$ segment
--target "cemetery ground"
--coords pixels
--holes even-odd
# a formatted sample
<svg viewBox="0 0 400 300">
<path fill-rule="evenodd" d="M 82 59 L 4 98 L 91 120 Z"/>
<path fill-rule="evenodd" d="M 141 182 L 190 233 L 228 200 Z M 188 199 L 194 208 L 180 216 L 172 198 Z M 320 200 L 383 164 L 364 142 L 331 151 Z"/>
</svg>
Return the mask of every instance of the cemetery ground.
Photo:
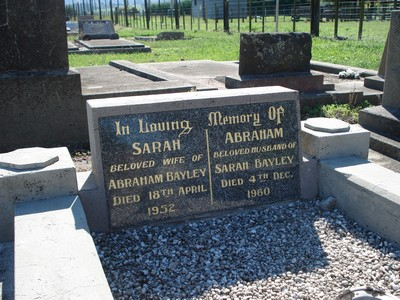
<svg viewBox="0 0 400 300">
<path fill-rule="evenodd" d="M 376 296 L 381 294 L 380 290 L 400 297 L 400 250 L 382 237 L 365 229 L 335 208 L 335 199 L 329 198 L 322 201 L 315 200 L 283 202 L 257 208 L 224 213 L 215 218 L 192 219 L 169 226 L 150 225 L 137 228 L 128 228 L 112 233 L 91 233 L 114 299 L 334 299 L 341 293 L 358 286 L 369 286 Z M 238 60 L 239 33 L 205 32 L 185 32 L 188 39 L 181 41 L 151 43 L 154 52 L 146 54 L 132 54 L 70 55 L 70 66 L 105 65 L 111 60 L 128 60 L 136 63 L 147 62 L 209 59 L 221 61 Z M 313 59 L 377 70 L 385 41 L 380 36 L 387 36 L 383 29 L 376 37 L 359 42 L 349 34 L 347 40 L 337 40 L 314 38 L 315 51 Z M 343 105 L 323 105 L 303 110 L 303 118 L 320 115 L 339 117 L 353 123 L 357 121 L 357 110 L 369 104 L 362 101 L 361 106 Z M 87 144 L 70 149 L 78 172 L 91 170 L 90 153 Z M 0 290 L 7 300 L 11 294 L 12 278 L 4 278 L 0 268 Z M 66 279 L 79 278 L 80 273 L 92 268 L 80 266 L 81 270 L 57 275 Z M 126 38 L 136 35 L 154 34 L 148 31 L 136 31 L 119 29 L 120 34 Z M 75 291 L 66 285 L 54 289 L 55 297 Z M 69 218 L 76 234 L 84 228 L 77 214 L 77 219 Z M 155 101 L 160 107 L 158 115 L 151 110 L 147 112 L 147 117 L 164 117 L 163 103 Z M 110 116 L 104 119 L 93 119 L 93 124 L 103 130 Z M 96 145 L 93 149 L 94 170 L 98 169 L 95 152 L 100 152 Z M 58 233 L 57 241 L 68 236 L 69 230 Z M 119 152 L 112 148 L 111 158 L 121 159 Z M 68 259 L 68 267 L 75 262 L 61 251 L 62 259 Z M 60 244 L 48 237 L 42 244 Z M 101 214 L 91 214 L 98 221 L 102 220 Z M 123 135 L 129 131 L 129 126 L 121 128 Z M 0 266 L 10 263 L 0 257 Z M 193 144 L 202 137 L 196 132 Z M 99 105 L 93 100 L 87 107 Z M 22 212 L 21 223 L 17 225 L 22 228 L 24 217 Z M 327 179 L 326 186 L 330 185 L 333 177 Z M 107 135 L 102 130 L 102 138 L 107 140 Z M 319 42 L 321 55 L 316 51 Z M 88 228 L 85 232 L 85 237 L 90 236 Z M 194 118 L 193 124 L 201 123 Z M 76 170 L 70 165 L 73 175 Z M 0 252 L 5 251 L 0 243 Z M 282 184 L 282 191 L 288 187 Z M 67 218 L 61 222 L 67 225 Z M 372 50 L 376 43 L 378 49 Z M 41 285 L 38 292 L 43 293 Z M 90 273 L 89 278 L 95 280 Z M 52 222 L 49 217 L 47 224 Z M 324 43 L 328 48 L 323 49 Z"/>
<path fill-rule="evenodd" d="M 119 53 L 87 54 L 88 55 L 69 54 L 70 67 L 80 67 L 102 65 L 106 65 L 113 60 L 124 60 L 136 63 L 145 63 L 192 60 L 238 61 L 239 57 L 240 34 L 237 30 L 236 21 L 232 22 L 231 26 L 233 30 L 229 33 L 223 32 L 223 28 L 218 28 L 218 31 L 212 30 L 212 24 L 209 25 L 210 31 L 205 31 L 205 23 L 201 19 L 201 30 L 189 30 L 190 22 L 188 18 L 185 30 L 178 30 L 185 33 L 185 40 L 161 41 L 148 41 L 144 43 L 152 49 L 152 53 L 137 53 L 133 54 Z M 358 40 L 358 22 L 352 21 L 348 22 L 340 22 L 338 34 L 342 39 L 333 39 L 334 22 L 320 22 L 320 37 L 313 37 L 312 56 L 313 60 L 373 70 L 377 70 L 380 63 L 390 23 L 386 21 L 370 21 L 364 23 L 363 36 L 362 40 Z M 370 105 L 366 100 L 359 105 L 345 104 L 332 104 L 301 107 L 301 116 L 303 120 L 312 117 L 334 117 L 353 124 L 358 122 L 358 111 Z M 78 167 L 83 171 L 90 169 L 90 152 L 87 145 L 81 145 L 70 148 L 73 157 Z M 123 38 L 130 39 L 136 36 L 154 36 L 165 29 L 151 30 L 123 27 L 115 25 L 116 32 Z M 279 25 L 280 32 L 291 32 L 294 24 L 288 19 L 281 18 Z M 309 32 L 310 22 L 299 20 L 296 24 L 296 31 Z M 270 17 L 265 24 L 265 31 L 272 33 L 275 29 L 275 21 Z M 248 31 L 248 19 L 240 23 L 242 32 Z M 261 31 L 261 20 L 253 23 L 254 31 Z M 192 26 L 197 29 L 197 23 Z"/>
<path fill-rule="evenodd" d="M 114 298 L 119 299 L 231 299 L 235 298 L 246 299 L 334 299 L 340 292 L 355 286 L 367 286 L 382 290 L 400 297 L 400 252 L 380 236 L 362 228 L 355 222 L 343 216 L 340 211 L 325 209 L 319 201 L 299 202 L 273 205 L 263 209 L 251 210 L 221 217 L 170 226 L 146 226 L 141 228 L 124 230 L 116 234 L 93 234 Z M 152 49 L 152 53 L 140 54 L 128 54 L 70 55 L 70 64 L 75 67 L 106 64 L 111 60 L 126 60 L 138 63 L 209 59 L 219 61 L 238 60 L 239 33 L 185 31 L 186 40 L 146 42 Z M 356 22 L 342 23 L 343 31 L 339 35 L 348 36 L 348 40 L 337 40 L 322 37 L 313 39 L 313 59 L 321 61 L 374 70 L 378 69 L 389 25 L 384 22 L 368 22 L 375 33 L 365 34 L 362 41 L 357 40 Z M 333 117 L 357 124 L 359 110 L 368 106 L 368 101 L 360 105 L 344 104 L 319 105 L 311 107 L 302 107 L 302 119 L 319 116 Z M 83 171 L 90 169 L 90 152 L 83 147 L 73 150 L 74 163 Z M 143 31 L 119 28 L 118 33 L 125 38 L 142 35 L 155 35 L 159 31 Z M 333 23 L 324 23 L 323 28 L 328 36 Z M 376 160 L 382 159 L 378 153 L 370 152 Z M 304 32 L 309 24 L 304 22 Z M 399 165 L 394 160 L 388 164 Z"/>
<path fill-rule="evenodd" d="M 69 54 L 70 67 L 76 67 L 98 65 L 107 65 L 110 60 L 127 60 L 137 63 L 160 62 L 187 60 L 235 61 L 239 59 L 239 42 L 240 34 L 232 24 L 230 33 L 212 30 L 210 24 L 210 30 L 178 30 L 185 33 L 185 40 L 163 41 L 146 41 L 146 45 L 152 48 L 152 53 L 122 54 L 105 54 L 85 55 Z M 339 22 L 338 40 L 333 38 L 334 26 L 333 22 L 320 23 L 320 37 L 313 37 L 312 56 L 313 60 L 374 70 L 378 69 L 382 55 L 390 22 L 374 21 L 364 23 L 362 40 L 358 41 L 358 22 Z M 123 28 L 116 25 L 116 32 L 123 38 L 128 39 L 138 36 L 153 36 L 165 30 L 141 30 L 134 28 Z M 296 32 L 309 32 L 310 22 L 299 21 L 296 25 Z M 283 33 L 292 31 L 292 23 L 287 21 L 279 23 L 279 32 Z M 274 32 L 275 24 L 272 20 L 267 23 L 266 32 Z M 245 28 L 241 28 L 241 32 L 248 32 Z M 261 28 L 257 28 L 257 32 L 261 32 Z M 261 26 L 259 21 L 256 25 Z"/>
</svg>

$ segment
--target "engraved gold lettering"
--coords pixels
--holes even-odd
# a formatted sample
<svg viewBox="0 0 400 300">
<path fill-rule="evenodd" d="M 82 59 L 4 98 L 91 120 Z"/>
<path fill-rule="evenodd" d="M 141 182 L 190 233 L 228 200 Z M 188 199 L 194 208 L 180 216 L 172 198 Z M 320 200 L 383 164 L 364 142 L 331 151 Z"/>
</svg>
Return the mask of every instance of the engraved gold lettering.
<svg viewBox="0 0 400 300">
<path fill-rule="evenodd" d="M 210 112 L 208 118 L 208 126 L 215 126 L 226 125 L 239 124 L 252 123 L 253 126 L 261 126 L 260 119 L 260 114 L 258 113 L 251 113 L 238 115 L 224 116 L 223 116 L 221 112 L 217 111 L 215 112 Z"/>
<path fill-rule="evenodd" d="M 159 183 L 163 183 L 164 179 L 163 174 L 154 174 L 156 175 L 151 175 L 135 177 L 122 179 L 111 179 L 108 184 L 108 190 L 113 190 L 133 187 Z"/>
<path fill-rule="evenodd" d="M 140 195 L 128 195 L 126 196 L 114 196 L 113 199 L 113 206 L 117 206 L 120 205 L 136 203 L 140 202 Z"/>
<path fill-rule="evenodd" d="M 281 144 L 265 145 L 252 147 L 251 149 L 251 153 L 261 153 L 266 152 L 283 150 L 287 149 L 287 144 L 283 143 Z"/>
<path fill-rule="evenodd" d="M 274 166 L 278 166 L 287 165 L 293 163 L 294 157 L 295 156 L 284 156 L 282 157 L 278 157 L 263 159 L 256 159 L 254 160 L 255 168 L 261 168 Z"/>
<path fill-rule="evenodd" d="M 132 155 L 148 154 L 177 151 L 181 150 L 181 146 L 180 141 L 178 138 L 177 140 L 158 142 L 159 141 L 144 143 L 136 142 L 132 144 L 133 153 L 132 151 Z"/>
<path fill-rule="evenodd" d="M 182 187 L 179 188 L 178 195 L 182 195 L 195 194 L 199 193 L 206 192 L 208 191 L 206 187 L 202 184 L 198 185 L 194 185 Z"/>
<path fill-rule="evenodd" d="M 166 165 L 174 165 L 179 163 L 180 164 L 184 164 L 185 162 L 185 157 L 181 156 L 183 157 L 177 157 L 163 158 L 163 163 L 164 167 Z"/>
<path fill-rule="evenodd" d="M 146 133 L 162 132 L 167 131 L 181 131 L 178 135 L 178 137 L 189 134 L 193 128 L 190 124 L 190 121 L 186 120 L 176 121 L 165 121 L 154 123 L 148 123 L 144 120 L 142 119 L 138 119 L 139 127 L 139 133 L 145 134 Z"/>
<path fill-rule="evenodd" d="M 291 175 L 289 171 L 285 171 L 287 172 L 273 172 L 273 180 L 280 180 L 289 179 L 293 177 L 293 175 Z"/>
<path fill-rule="evenodd" d="M 129 125 L 123 126 L 120 125 L 120 121 L 116 121 L 115 124 L 116 129 L 116 133 L 117 137 L 119 135 L 125 135 L 130 134 L 130 130 Z"/>
<path fill-rule="evenodd" d="M 234 156 L 242 155 L 246 155 L 250 153 L 250 148 L 239 148 L 241 149 L 236 149 L 219 151 L 213 152 L 213 158 L 218 158 Z"/>
<path fill-rule="evenodd" d="M 112 173 L 116 172 L 120 172 L 132 170 L 148 168 L 154 167 L 155 163 L 155 161 L 154 160 L 150 160 L 148 161 L 142 161 L 129 163 L 113 165 L 110 166 L 110 172 Z"/>
<path fill-rule="evenodd" d="M 149 207 L 147 211 L 149 216 L 153 216 L 161 214 L 166 214 L 174 212 L 178 211 L 177 210 L 175 207 L 175 204 L 165 204 L 165 205 Z"/>
<path fill-rule="evenodd" d="M 246 162 L 242 162 L 223 164 L 216 164 L 215 167 L 215 174 L 235 172 L 247 170 L 249 169 L 249 164 L 246 160 Z"/>
<path fill-rule="evenodd" d="M 283 137 L 283 128 L 281 127 L 282 128 L 265 129 L 252 131 L 236 132 L 226 132 L 225 137 L 225 143 L 236 143 L 247 142 L 265 140 L 270 139 L 274 139 L 279 137 Z"/>
<path fill-rule="evenodd" d="M 222 179 L 221 182 L 221 187 L 224 188 L 228 187 L 237 186 L 243 185 L 244 182 L 242 178 L 237 178 L 239 179 Z"/>
<path fill-rule="evenodd" d="M 165 178 L 167 182 L 185 180 L 198 178 L 206 176 L 206 168 L 201 168 L 203 169 L 194 169 L 189 171 L 189 170 L 184 171 L 168 172 L 165 173 Z"/>
</svg>

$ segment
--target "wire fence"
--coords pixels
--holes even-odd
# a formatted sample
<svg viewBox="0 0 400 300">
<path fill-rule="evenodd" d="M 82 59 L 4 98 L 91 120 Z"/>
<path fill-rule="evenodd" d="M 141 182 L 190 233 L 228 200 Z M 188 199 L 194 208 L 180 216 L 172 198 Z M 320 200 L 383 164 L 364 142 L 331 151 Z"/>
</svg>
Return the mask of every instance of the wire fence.
<svg viewBox="0 0 400 300">
<path fill-rule="evenodd" d="M 295 0 L 290 4 L 279 4 L 279 0 L 197 0 L 181 2 L 177 0 L 167 5 L 159 3 L 150 5 L 138 6 L 129 7 L 126 0 L 123 6 L 113 6 L 111 0 L 108 6 L 105 0 L 102 6 L 100 0 L 80 2 L 65 7 L 70 20 L 78 20 L 80 16 L 91 15 L 96 19 L 111 19 L 114 23 L 124 27 L 130 27 L 139 29 L 160 30 L 216 30 L 253 32 L 251 31 L 265 32 L 267 23 L 280 21 L 293 23 L 292 31 L 296 31 L 296 22 L 303 20 L 312 21 L 316 17 L 317 21 L 336 22 L 358 21 L 360 25 L 360 31 L 359 38 L 361 38 L 362 25 L 363 21 L 380 20 L 390 20 L 391 11 L 398 8 L 397 0 L 380 2 L 373 0 L 322 2 L 319 9 L 313 10 L 312 5 L 304 3 L 297 4 Z M 335 37 L 337 32 L 336 28 Z"/>
</svg>

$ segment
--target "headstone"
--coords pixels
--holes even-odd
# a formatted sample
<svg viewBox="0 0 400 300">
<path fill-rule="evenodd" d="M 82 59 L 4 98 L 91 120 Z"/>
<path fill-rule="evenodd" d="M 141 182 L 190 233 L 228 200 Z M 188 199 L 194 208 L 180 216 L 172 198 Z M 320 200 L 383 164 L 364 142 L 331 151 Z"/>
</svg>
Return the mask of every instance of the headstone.
<svg viewBox="0 0 400 300">
<path fill-rule="evenodd" d="M 311 35 L 307 33 L 242 33 L 240 37 L 240 48 L 239 71 L 237 76 L 226 76 L 224 85 L 228 88 L 243 88 L 263 86 L 271 86 L 278 85 L 304 92 L 309 92 L 333 90 L 334 84 L 324 84 L 324 76 L 320 74 L 313 74 L 310 69 L 311 51 L 312 42 Z"/>
<path fill-rule="evenodd" d="M 266 75 L 275 73 L 296 72 L 310 72 L 311 49 L 312 43 L 311 35 L 307 33 L 241 33 L 240 39 L 239 75 Z"/>
<path fill-rule="evenodd" d="M 1 51 L 0 60 L 0 72 L 19 71 L 39 71 L 68 69 L 68 60 L 66 39 L 67 35 L 65 25 L 65 14 L 64 1 L 42 0 L 33 1 L 19 0 L 7 1 L 6 5 L 0 7 L 0 47 Z"/>
<path fill-rule="evenodd" d="M 400 110 L 400 49 L 400 10 L 392 11 L 391 18 L 391 23 L 388 38 L 388 48 L 386 60 L 385 79 L 384 92 L 383 94 L 382 105 L 386 107 L 390 107 L 395 109 Z"/>
<path fill-rule="evenodd" d="M 94 178 L 104 193 L 109 215 L 110 228 L 115 229 L 159 222 L 183 220 L 244 207 L 263 205 L 300 197 L 299 168 L 299 105 L 297 92 L 279 87 L 160 95 L 93 100 L 88 101 L 89 128 Z"/>
<path fill-rule="evenodd" d="M 382 104 L 383 105 L 364 109 L 359 112 L 359 124 L 368 129 L 379 134 L 398 141 L 400 140 L 400 54 L 400 10 L 393 10 L 391 16 L 391 21 L 387 43 L 387 50 L 384 87 L 383 92 Z M 396 151 L 397 154 L 390 150 L 386 150 L 387 146 L 380 147 L 381 143 L 377 143 L 376 146 L 376 150 L 383 151 L 387 151 L 386 155 L 394 158 L 399 156 L 400 150 L 398 147 Z"/>
<path fill-rule="evenodd" d="M 170 32 L 162 32 L 157 35 L 157 40 L 183 40 L 184 38 L 184 32 L 181 32 L 174 31 Z"/>
<path fill-rule="evenodd" d="M 7 7 L 0 5 L 0 47 L 1 51 L 0 60 L 0 104 L 1 108 L 0 117 L 0 152 L 6 152 L 22 147 L 45 146 L 52 146 L 70 143 L 80 143 L 87 139 L 87 123 L 85 115 L 85 104 L 82 100 L 81 91 L 80 75 L 75 71 L 69 70 L 64 0 L 39 0 L 33 1 L 15 0 L 7 2 Z"/>
<path fill-rule="evenodd" d="M 104 39 L 119 39 L 119 35 L 115 32 L 113 22 L 110 20 L 89 20 L 87 21 L 82 21 L 79 27 L 80 31 L 79 32 L 79 37 L 81 40 Z"/>
<path fill-rule="evenodd" d="M 68 36 L 69 35 L 77 35 L 79 31 L 78 22 L 67 21 L 66 24 L 66 28 Z"/>
</svg>

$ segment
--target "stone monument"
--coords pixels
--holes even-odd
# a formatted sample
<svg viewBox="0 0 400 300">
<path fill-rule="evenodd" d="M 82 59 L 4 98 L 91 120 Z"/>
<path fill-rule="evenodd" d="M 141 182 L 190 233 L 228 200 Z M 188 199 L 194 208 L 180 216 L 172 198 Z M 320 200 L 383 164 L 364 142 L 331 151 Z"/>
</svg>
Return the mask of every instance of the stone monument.
<svg viewBox="0 0 400 300">
<path fill-rule="evenodd" d="M 86 20 L 79 22 L 79 37 L 81 40 L 104 39 L 119 39 L 119 35 L 115 32 L 113 22 L 110 20 Z"/>
<path fill-rule="evenodd" d="M 359 112 L 359 123 L 367 129 L 380 135 L 384 136 L 393 140 L 393 144 L 400 144 L 400 70 L 400 10 L 392 11 L 390 28 L 388 37 L 386 62 L 384 91 L 383 94 L 382 105 L 365 109 Z M 391 151 L 387 155 L 400 160 L 400 149 L 398 146 L 396 151 Z"/>
<path fill-rule="evenodd" d="M 321 91 L 334 90 L 334 85 L 324 85 L 323 80 L 323 75 L 318 75 L 311 73 L 310 66 L 312 41 L 310 33 L 242 33 L 240 37 L 240 47 L 239 70 L 238 76 L 226 76 L 224 85 L 228 88 L 240 88 L 262 86 L 269 86 L 278 85 L 297 90 L 301 92 Z"/>
<path fill-rule="evenodd" d="M 110 20 L 86 20 L 84 19 L 79 21 L 79 39 L 74 42 L 79 47 L 79 51 L 71 50 L 75 53 L 93 53 L 124 52 L 128 53 L 139 52 L 151 52 L 151 49 L 142 44 L 124 39 L 121 39 L 114 29 L 114 23 Z"/>
<path fill-rule="evenodd" d="M 60 0 L 41 0 L 33 1 L 16 0 L 7 2 L 7 6 L 0 6 L 0 47 L 2 51 L 0 58 L 0 104 L 2 108 L 0 113 L 1 141 L 0 152 L 6 152 L 17 148 L 31 146 L 52 146 L 67 143 L 81 142 L 87 139 L 87 123 L 85 115 L 85 105 L 81 98 L 81 86 L 79 73 L 69 69 L 68 59 L 64 1 Z"/>
<path fill-rule="evenodd" d="M 88 117 L 92 158 L 92 172 L 99 190 L 91 207 L 87 203 L 91 201 L 83 199 L 90 226 L 94 231 L 108 216 L 110 230 L 161 222 L 174 222 L 251 206 L 258 206 L 300 197 L 299 99 L 296 91 L 280 87 L 231 90 L 225 90 L 118 98 L 88 100 Z"/>
</svg>

